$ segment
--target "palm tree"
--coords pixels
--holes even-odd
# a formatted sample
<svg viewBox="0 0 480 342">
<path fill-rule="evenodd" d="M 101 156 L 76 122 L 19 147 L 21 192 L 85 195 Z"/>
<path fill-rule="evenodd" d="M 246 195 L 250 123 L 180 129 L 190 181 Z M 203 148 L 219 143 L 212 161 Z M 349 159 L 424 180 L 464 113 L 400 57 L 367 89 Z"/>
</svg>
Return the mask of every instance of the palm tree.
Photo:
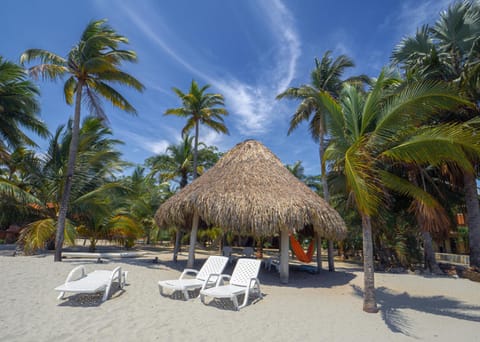
<svg viewBox="0 0 480 342">
<path fill-rule="evenodd" d="M 166 153 L 147 159 L 147 163 L 150 167 L 152 176 L 159 174 L 161 182 L 175 181 L 179 182 L 180 190 L 186 186 L 193 175 L 193 168 L 192 164 L 193 154 L 193 139 L 195 138 L 185 134 L 181 143 L 174 145 L 169 145 L 167 148 Z M 180 244 L 182 236 L 182 229 L 178 228 L 175 235 L 175 246 L 173 250 L 173 261 L 177 262 L 178 253 L 180 252 Z M 204 161 L 202 158 L 202 150 L 198 151 L 199 154 L 197 170 L 197 174 L 202 174 Z M 199 143 L 199 146 L 206 145 L 202 143 Z"/>
<path fill-rule="evenodd" d="M 32 198 L 27 201 L 17 201 L 19 206 L 29 208 L 31 220 L 24 234 L 25 248 L 31 250 L 38 248 L 42 248 L 45 243 L 52 240 L 55 235 L 57 219 L 62 197 L 65 170 L 67 169 L 69 146 L 72 140 L 72 124 L 70 121 L 67 128 L 60 126 L 50 141 L 47 153 L 39 160 L 29 165 L 27 177 L 23 177 L 20 187 L 26 189 Z M 76 165 L 77 180 L 72 187 L 69 206 L 70 206 L 69 214 L 66 219 L 65 233 L 67 234 L 67 240 L 71 242 L 80 218 L 89 215 L 90 207 L 94 205 L 87 203 L 98 201 L 92 194 L 105 194 L 106 199 L 109 193 L 120 186 L 111 181 L 111 173 L 119 171 L 122 164 L 120 160 L 120 152 L 115 148 L 119 141 L 111 138 L 111 130 L 103 126 L 99 119 L 87 117 L 83 122 L 80 132 L 79 150 Z"/>
<path fill-rule="evenodd" d="M 169 187 L 168 183 L 157 184 L 154 178 L 147 174 L 144 167 L 138 166 L 134 170 L 131 176 L 124 178 L 121 183 L 129 190 L 127 196 L 124 196 L 126 203 L 123 205 L 128 211 L 143 227 L 146 237 L 146 243 L 150 244 L 151 235 L 156 225 L 154 218 L 154 215 L 160 204 L 164 201 L 172 194 Z"/>
<path fill-rule="evenodd" d="M 151 169 L 151 175 L 154 176 L 158 174 L 160 182 L 171 181 L 177 181 L 181 190 L 183 188 L 189 183 L 189 179 L 193 176 L 193 168 L 192 164 L 193 156 L 193 143 L 194 137 L 187 134 L 185 134 L 181 143 L 174 145 L 173 144 L 168 146 L 165 154 L 161 154 L 150 158 L 145 162 Z M 197 167 L 197 174 L 202 174 L 202 168 Z M 199 143 L 199 145 L 203 145 L 203 143 Z"/>
<path fill-rule="evenodd" d="M 64 93 L 67 104 L 71 105 L 75 102 L 72 136 L 64 188 L 62 195 L 55 242 L 56 246 L 54 261 L 61 261 L 61 254 L 64 236 L 63 235 L 75 166 L 75 161 L 78 149 L 81 108 L 82 99 L 87 102 L 92 112 L 101 118 L 106 118 L 99 98 L 104 98 L 115 106 L 132 114 L 136 113 L 134 107 L 110 84 L 118 84 L 132 87 L 139 91 L 143 91 L 143 85 L 131 75 L 120 70 L 121 62 L 135 62 L 137 57 L 134 51 L 120 49 L 120 44 L 128 44 L 128 39 L 118 33 L 106 24 L 106 20 L 90 21 L 82 35 L 79 42 L 70 50 L 65 58 L 48 51 L 39 49 L 30 49 L 24 52 L 21 57 L 21 63 L 27 63 L 38 59 L 41 64 L 33 66 L 29 70 L 30 74 L 36 78 L 40 76 L 47 79 L 55 80 L 65 75 L 69 76 L 64 85 Z"/>
<path fill-rule="evenodd" d="M 480 44 L 478 38 L 480 34 L 480 5 L 476 2 L 465 1 L 453 3 L 446 11 L 441 13 L 439 18 L 433 27 L 424 26 L 418 29 L 414 37 L 405 37 L 396 47 L 392 56 L 393 62 L 403 67 L 409 78 L 442 80 L 453 83 L 458 87 L 465 98 L 477 104 L 480 96 L 480 60 L 479 56 Z M 480 207 L 476 190 L 476 173 L 463 169 L 462 174 L 468 220 L 470 249 L 470 265 L 480 267 Z M 442 117 L 436 118 L 436 122 L 463 122 L 479 115 L 480 111 L 478 106 L 460 110 L 453 113 L 447 112 Z M 478 168 L 479 159 L 471 158 L 472 165 Z"/>
<path fill-rule="evenodd" d="M 199 128 L 200 124 L 204 124 L 218 133 L 229 134 L 228 130 L 224 123 L 223 116 L 229 115 L 224 107 L 224 98 L 221 94 L 209 93 L 204 93 L 211 85 L 206 85 L 200 88 L 195 80 L 193 79 L 188 93 L 183 93 L 179 88 L 173 88 L 173 90 L 182 101 L 182 107 L 169 109 L 165 110 L 165 115 L 172 115 L 187 118 L 187 122 L 182 131 L 182 135 L 188 133 L 191 129 L 195 128 L 193 159 L 193 179 L 197 178 L 199 134 Z M 198 215 L 194 215 L 190 240 L 189 259 L 188 257 L 187 267 L 193 267 L 194 261 L 194 251 L 196 240 L 199 219 Z"/>
<path fill-rule="evenodd" d="M 6 152 L 8 147 L 15 149 L 24 145 L 33 146 L 37 145 L 22 131 L 20 127 L 27 128 L 44 138 L 48 136 L 48 131 L 45 125 L 37 116 L 40 108 L 37 99 L 39 93 L 38 89 L 32 82 L 27 79 L 28 75 L 23 68 L 11 62 L 4 60 L 0 55 L 0 159 L 6 159 Z"/>
<path fill-rule="evenodd" d="M 416 166 L 429 165 L 438 166 L 448 162 L 455 163 L 461 167 L 469 167 L 467 155 L 462 149 L 478 155 L 478 139 L 475 135 L 475 130 L 468 125 L 451 125 L 422 126 L 431 116 L 441 110 L 452 109 L 460 105 L 469 105 L 466 101 L 456 95 L 456 91 L 440 83 L 422 82 L 401 84 L 400 79 L 391 77 L 385 69 L 367 94 L 353 86 L 346 85 L 338 102 L 325 92 L 321 96 L 322 104 L 327 108 L 332 118 L 329 122 L 329 129 L 332 139 L 325 153 L 325 161 L 333 162 L 333 168 L 346 178 L 347 197 L 352 199 L 362 219 L 364 270 L 364 300 L 363 309 L 367 312 L 377 312 L 374 284 L 374 269 L 372 239 L 372 220 L 385 200 L 385 188 L 412 198 L 420 203 L 425 218 L 435 219 L 437 213 L 441 212 L 441 207 L 437 200 L 422 188 L 414 185 L 394 171 L 407 165 Z M 425 227 L 437 227 L 433 224 Z"/>
<path fill-rule="evenodd" d="M 317 192 L 320 192 L 322 187 L 320 183 L 320 180 L 321 176 L 319 175 L 313 176 L 309 175 L 309 176 L 305 175 L 305 171 L 301 161 L 297 161 L 292 165 L 288 164 L 284 166 L 294 175 L 294 176 L 306 184 L 308 187 Z"/>
<path fill-rule="evenodd" d="M 331 51 L 327 51 L 320 61 L 315 57 L 315 68 L 311 73 L 311 85 L 303 85 L 299 87 L 293 87 L 289 88 L 277 96 L 277 99 L 287 98 L 301 101 L 290 121 L 290 126 L 288 132 L 288 136 L 304 121 L 310 121 L 309 128 L 313 140 L 319 143 L 319 153 L 321 169 L 321 175 L 323 190 L 323 197 L 328 203 L 330 200 L 325 164 L 321 163 L 327 140 L 326 142 L 327 128 L 326 121 L 328 113 L 322 106 L 319 97 L 319 93 L 328 92 L 332 97 L 337 98 L 344 82 L 361 79 L 363 77 L 342 81 L 341 78 L 347 68 L 355 67 L 353 62 L 347 55 L 341 55 L 334 60 L 331 58 Z M 333 252 L 333 241 L 329 241 L 328 250 L 328 257 L 329 271 L 334 271 Z M 320 266 L 320 254 L 319 252 L 317 261 Z M 320 239 L 317 239 L 320 246 Z M 320 247 L 316 250 L 320 251 Z"/>
<path fill-rule="evenodd" d="M 147 159 L 146 163 L 151 169 L 150 176 L 159 175 L 160 182 L 177 181 L 179 185 L 180 190 L 186 186 L 193 177 L 193 168 L 192 164 L 193 154 L 193 139 L 195 138 L 185 134 L 181 143 L 174 145 L 169 145 L 166 150 L 165 154 L 158 155 Z M 219 155 L 213 147 L 208 147 L 200 141 L 199 146 L 205 147 L 198 151 L 198 159 L 197 174 L 202 174 L 204 170 L 214 165 L 219 160 Z M 173 255 L 173 261 L 176 262 L 178 254 L 180 250 L 180 245 L 182 234 L 182 229 L 178 228 L 176 231 L 175 244 Z"/>
</svg>

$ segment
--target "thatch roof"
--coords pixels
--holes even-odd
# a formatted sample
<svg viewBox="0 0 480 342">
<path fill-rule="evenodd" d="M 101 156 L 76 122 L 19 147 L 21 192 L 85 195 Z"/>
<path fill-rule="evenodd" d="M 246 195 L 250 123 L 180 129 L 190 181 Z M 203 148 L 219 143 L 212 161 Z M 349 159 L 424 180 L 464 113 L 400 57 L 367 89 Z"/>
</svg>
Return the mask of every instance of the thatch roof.
<svg viewBox="0 0 480 342">
<path fill-rule="evenodd" d="M 326 202 L 292 174 L 272 152 L 258 141 L 248 140 L 237 145 L 228 152 L 208 171 L 162 204 L 154 216 L 160 228 L 173 225 L 183 226 L 190 221 L 195 209 L 204 222 L 226 229 L 266 236 L 278 233 L 286 226 L 291 232 L 311 224 L 320 235 L 329 239 L 342 239 L 346 232 L 345 223 L 338 213 Z"/>
</svg>

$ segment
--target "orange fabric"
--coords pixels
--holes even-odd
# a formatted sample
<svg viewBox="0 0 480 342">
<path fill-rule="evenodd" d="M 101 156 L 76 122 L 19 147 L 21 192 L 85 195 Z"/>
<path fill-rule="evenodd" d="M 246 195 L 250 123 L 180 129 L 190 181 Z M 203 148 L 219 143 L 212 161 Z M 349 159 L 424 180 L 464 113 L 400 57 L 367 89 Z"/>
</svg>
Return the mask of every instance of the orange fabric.
<svg viewBox="0 0 480 342">
<path fill-rule="evenodd" d="M 301 245 L 296 239 L 293 235 L 290 235 L 290 241 L 292 249 L 294 253 L 299 261 L 308 263 L 312 261 L 314 250 L 315 245 L 314 244 L 314 240 L 312 239 L 309 244 L 308 249 L 306 254 Z"/>
</svg>

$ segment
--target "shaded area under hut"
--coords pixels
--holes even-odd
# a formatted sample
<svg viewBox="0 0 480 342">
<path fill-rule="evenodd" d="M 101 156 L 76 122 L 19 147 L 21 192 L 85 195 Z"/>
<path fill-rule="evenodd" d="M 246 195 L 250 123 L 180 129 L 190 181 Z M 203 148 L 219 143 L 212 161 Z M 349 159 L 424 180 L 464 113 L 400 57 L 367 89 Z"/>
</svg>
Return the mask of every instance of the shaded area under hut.
<svg viewBox="0 0 480 342">
<path fill-rule="evenodd" d="M 219 160 L 216 165 L 161 205 L 154 216 L 159 227 L 182 226 L 193 221 L 190 242 L 189 257 L 187 267 L 193 266 L 196 237 L 200 218 L 208 224 L 220 227 L 227 231 L 252 234 L 256 236 L 270 236 L 279 232 L 281 238 L 280 249 L 280 278 L 282 283 L 288 283 L 288 270 L 289 234 L 303 228 L 308 225 L 312 226 L 318 241 L 322 238 L 337 240 L 344 238 L 346 231 L 346 225 L 336 210 L 293 175 L 271 151 L 258 141 L 248 140 L 236 145 Z"/>
</svg>

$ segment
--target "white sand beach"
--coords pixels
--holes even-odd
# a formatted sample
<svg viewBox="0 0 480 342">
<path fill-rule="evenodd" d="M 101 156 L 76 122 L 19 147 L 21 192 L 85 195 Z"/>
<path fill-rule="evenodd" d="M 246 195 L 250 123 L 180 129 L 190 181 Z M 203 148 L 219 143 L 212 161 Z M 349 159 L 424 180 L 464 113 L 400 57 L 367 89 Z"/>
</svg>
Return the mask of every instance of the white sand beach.
<svg viewBox="0 0 480 342">
<path fill-rule="evenodd" d="M 171 262 L 171 253 L 162 252 L 139 258 L 110 260 L 98 265 L 94 259 L 66 259 L 60 263 L 53 263 L 53 255 L 21 256 L 12 257 L 6 252 L 0 254 L 0 341 L 276 341 L 399 341 L 414 340 L 437 341 L 474 341 L 480 339 L 480 284 L 464 279 L 404 274 L 376 273 L 377 299 L 381 307 L 378 314 L 363 313 L 361 293 L 363 278 L 360 266 L 337 262 L 335 274 L 326 271 L 316 274 L 290 270 L 290 284 L 281 286 L 277 272 L 261 269 L 259 276 L 264 299 L 254 301 L 238 312 L 232 310 L 232 306 L 216 302 L 205 305 L 198 299 L 183 301 L 180 296 L 160 297 L 157 281 L 176 278 L 186 265 L 186 255 L 182 254 L 177 265 Z M 57 294 L 53 289 L 64 282 L 69 271 L 79 264 L 85 264 L 88 271 L 113 268 L 119 266 L 128 271 L 128 284 L 123 291 L 117 288 L 110 299 L 102 303 L 100 295 L 69 295 L 63 300 L 56 300 Z M 202 263 L 207 255 L 197 254 L 197 269 Z M 152 263 L 154 256 L 159 256 L 159 264 Z M 232 273 L 232 266 L 227 266 L 226 273 Z"/>
</svg>

